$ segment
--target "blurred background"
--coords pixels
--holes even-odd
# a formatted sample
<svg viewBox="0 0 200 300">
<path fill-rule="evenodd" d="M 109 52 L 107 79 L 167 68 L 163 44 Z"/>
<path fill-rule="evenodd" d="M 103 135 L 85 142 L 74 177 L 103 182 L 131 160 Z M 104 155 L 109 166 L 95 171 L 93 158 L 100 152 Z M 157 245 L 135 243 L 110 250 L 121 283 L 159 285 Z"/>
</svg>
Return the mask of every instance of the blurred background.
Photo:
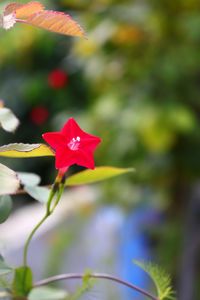
<svg viewBox="0 0 200 300">
<path fill-rule="evenodd" d="M 181 300 L 189 300 L 198 299 L 200 294 L 200 179 L 200 119 L 200 0 L 123 0 L 62 0 L 52 1 L 41 1 L 47 8 L 70 13 L 83 27 L 87 34 L 87 39 L 72 38 L 48 32 L 26 25 L 18 24 L 9 31 L 0 30 L 0 98 L 5 102 L 5 106 L 11 108 L 22 122 L 14 136 L 1 130 L 0 139 L 1 145 L 13 142 L 35 143 L 42 142 L 41 133 L 48 131 L 58 131 L 69 117 L 74 117 L 85 130 L 102 138 L 103 142 L 96 153 L 96 165 L 111 165 L 121 167 L 134 167 L 137 172 L 95 186 L 96 202 L 74 215 L 74 226 L 62 227 L 62 238 L 53 239 L 57 248 L 61 247 L 63 252 L 66 236 L 66 247 L 70 245 L 74 250 L 81 247 L 72 237 L 82 236 L 78 240 L 84 245 L 86 238 L 97 234 L 103 248 L 108 247 L 107 271 L 111 270 L 108 261 L 114 259 L 115 270 L 123 277 L 146 286 L 146 278 L 139 274 L 131 262 L 132 258 L 150 259 L 156 261 L 172 275 L 174 285 Z M 54 161 L 50 158 L 38 158 L 27 161 L 5 159 L 0 161 L 16 170 L 34 172 L 41 175 L 43 184 L 51 182 L 55 176 Z M 21 196 L 17 196 L 13 206 L 17 209 L 32 201 Z M 122 291 L 105 299 L 131 299 L 127 291 Z M 104 299 L 99 291 L 90 295 L 91 299 Z M 108 228 L 112 228 L 112 237 L 117 235 L 117 246 L 108 234 Z M 98 224 L 99 232 L 91 234 L 91 228 L 95 228 L 94 224 Z M 95 247 L 89 257 L 100 255 Z M 1 0 L 0 9 L 8 2 Z M 95 246 L 91 239 L 89 245 Z"/>
</svg>

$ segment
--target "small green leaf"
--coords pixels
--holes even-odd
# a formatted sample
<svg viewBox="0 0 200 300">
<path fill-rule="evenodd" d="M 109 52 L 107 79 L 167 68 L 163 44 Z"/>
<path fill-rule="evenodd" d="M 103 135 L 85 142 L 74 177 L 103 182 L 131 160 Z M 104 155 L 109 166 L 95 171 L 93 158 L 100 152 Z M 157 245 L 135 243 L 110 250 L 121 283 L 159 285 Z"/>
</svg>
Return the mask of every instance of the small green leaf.
<svg viewBox="0 0 200 300">
<path fill-rule="evenodd" d="M 134 260 L 133 262 L 140 267 L 150 276 L 154 283 L 156 287 L 159 300 L 173 300 L 176 298 L 174 297 L 175 293 L 171 285 L 171 281 L 170 277 L 162 268 L 157 265 L 152 263 L 153 262 L 146 262 L 136 261 Z"/>
<path fill-rule="evenodd" d="M 40 287 L 32 289 L 28 297 L 28 300 L 63 300 L 68 299 L 68 294 L 66 291 L 55 288 L 49 287 Z"/>
<path fill-rule="evenodd" d="M 6 220 L 9 216 L 11 212 L 12 208 L 12 200 L 10 196 L 6 195 L 2 196 L 0 196 L 0 224 L 6 221 Z"/>
<path fill-rule="evenodd" d="M 15 172 L 9 168 L 2 164 L 0 164 L 0 195 L 10 194 L 14 194 L 18 190 L 20 186 L 20 182 L 17 176 L 16 172 Z"/>
<path fill-rule="evenodd" d="M 19 121 L 10 109 L 4 107 L 0 107 L 0 124 L 4 130 L 5 130 L 9 132 L 13 132 L 18 127 L 19 123 Z"/>
<path fill-rule="evenodd" d="M 91 278 L 91 272 L 90 270 L 86 270 L 83 277 L 82 281 L 82 285 L 76 289 L 76 292 L 72 295 L 70 296 L 70 300 L 77 300 L 81 299 L 82 296 L 87 294 L 93 287 L 96 281 L 96 280 Z"/>
<path fill-rule="evenodd" d="M 71 186 L 87 184 L 93 183 L 101 181 L 117 176 L 130 172 L 133 172 L 134 170 L 135 169 L 127 168 L 118 168 L 107 166 L 103 166 L 101 167 L 97 167 L 93 170 L 90 170 L 88 169 L 75 174 L 67 178 L 66 183 L 67 186 Z"/>
<path fill-rule="evenodd" d="M 45 187 L 35 186 L 25 186 L 24 188 L 27 193 L 33 198 L 38 201 L 42 203 L 46 203 L 49 197 L 50 190 L 49 189 Z"/>
<path fill-rule="evenodd" d="M 0 276 L 5 275 L 12 272 L 14 270 L 6 264 L 2 256 L 0 254 Z"/>
<path fill-rule="evenodd" d="M 55 155 L 52 149 L 46 145 L 44 144 L 29 144 L 17 143 L 13 143 L 15 144 L 10 144 L 0 147 L 0 156 L 18 158 L 25 158 L 34 157 L 49 156 L 53 156 Z"/>
<path fill-rule="evenodd" d="M 23 296 L 27 296 L 31 289 L 33 285 L 32 272 L 30 268 L 28 267 L 20 267 L 16 269 L 15 268 L 15 273 L 13 283 L 13 289 L 14 295 L 18 297 Z"/>
<path fill-rule="evenodd" d="M 38 185 L 40 182 L 41 181 L 40 176 L 36 175 L 38 174 L 31 173 L 21 172 L 17 172 L 18 177 L 23 185 L 34 186 Z"/>
</svg>

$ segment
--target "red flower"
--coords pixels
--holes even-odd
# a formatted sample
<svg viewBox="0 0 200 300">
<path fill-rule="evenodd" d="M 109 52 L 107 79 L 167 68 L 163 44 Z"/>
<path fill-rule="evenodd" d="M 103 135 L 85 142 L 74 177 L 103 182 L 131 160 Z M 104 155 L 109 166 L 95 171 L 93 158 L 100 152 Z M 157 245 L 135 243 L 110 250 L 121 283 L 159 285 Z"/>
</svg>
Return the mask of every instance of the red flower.
<svg viewBox="0 0 200 300">
<path fill-rule="evenodd" d="M 49 113 L 47 109 L 48 108 L 46 108 L 42 106 L 36 106 L 38 107 L 34 107 L 31 111 L 30 114 L 30 118 L 34 124 L 35 123 L 37 125 L 42 125 L 47 119 L 49 115 Z"/>
<path fill-rule="evenodd" d="M 56 162 L 56 168 L 58 169 L 67 168 L 72 165 L 75 164 L 86 167 L 87 168 L 94 169 L 95 165 L 94 164 L 93 153 L 96 148 L 101 141 L 100 138 L 87 133 L 82 130 L 73 118 L 70 118 L 63 127 L 60 132 L 49 132 L 42 135 L 43 139 L 55 150 Z"/>
<path fill-rule="evenodd" d="M 68 77 L 66 73 L 62 70 L 58 69 L 53 70 L 50 74 L 49 72 L 48 80 L 49 86 L 55 89 L 59 89 L 64 87 L 67 83 L 68 81 Z"/>
</svg>

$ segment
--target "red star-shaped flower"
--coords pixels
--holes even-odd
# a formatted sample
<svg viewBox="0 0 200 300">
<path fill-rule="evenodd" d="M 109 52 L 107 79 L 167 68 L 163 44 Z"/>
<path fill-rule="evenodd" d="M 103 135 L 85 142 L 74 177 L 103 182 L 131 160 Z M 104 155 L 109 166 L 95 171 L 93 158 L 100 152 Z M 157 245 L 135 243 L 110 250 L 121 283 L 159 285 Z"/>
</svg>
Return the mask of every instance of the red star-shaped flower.
<svg viewBox="0 0 200 300">
<path fill-rule="evenodd" d="M 47 132 L 42 135 L 43 139 L 55 150 L 56 162 L 55 164 L 57 169 L 67 168 L 72 165 L 75 164 L 86 167 L 87 168 L 94 169 L 95 165 L 94 164 L 93 152 L 101 141 L 100 138 L 93 135 L 87 133 L 82 130 L 74 119 L 70 118 L 63 127 L 60 132 Z"/>
</svg>

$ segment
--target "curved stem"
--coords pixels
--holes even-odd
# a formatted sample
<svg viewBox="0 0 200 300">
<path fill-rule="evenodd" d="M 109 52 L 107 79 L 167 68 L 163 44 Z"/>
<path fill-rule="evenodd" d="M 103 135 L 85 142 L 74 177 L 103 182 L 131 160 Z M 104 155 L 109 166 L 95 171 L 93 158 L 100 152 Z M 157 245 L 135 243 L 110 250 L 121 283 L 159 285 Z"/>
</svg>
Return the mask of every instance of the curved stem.
<svg viewBox="0 0 200 300">
<path fill-rule="evenodd" d="M 129 282 L 123 280 L 119 278 L 108 274 L 100 273 L 94 273 L 87 275 L 87 276 L 91 278 L 104 279 L 110 280 L 116 282 L 132 289 L 149 298 L 153 300 L 159 300 L 157 297 L 152 295 L 145 290 L 138 287 Z M 67 273 L 69 274 L 64 274 L 53 276 L 43 280 L 39 281 L 34 284 L 34 287 L 37 287 L 45 285 L 58 281 L 62 280 L 75 279 L 83 279 L 85 275 L 84 274 L 74 273 Z"/>
<path fill-rule="evenodd" d="M 27 258 L 28 248 L 33 236 L 37 230 L 45 221 L 49 216 L 49 215 L 51 215 L 46 213 L 42 219 L 40 221 L 33 229 L 30 234 L 26 242 L 24 247 L 23 258 L 23 262 L 24 266 L 27 266 Z"/>
<path fill-rule="evenodd" d="M 24 247 L 23 258 L 23 265 L 26 266 L 27 266 L 27 259 L 28 249 L 33 236 L 38 229 L 53 212 L 59 201 L 63 192 L 64 188 L 64 184 L 56 181 L 58 181 L 58 180 L 57 176 L 56 179 L 51 189 L 48 200 L 46 206 L 46 212 L 42 219 L 36 225 L 31 232 L 27 239 Z M 52 210 L 51 207 L 52 201 L 54 197 L 57 193 L 57 197 L 54 204 Z M 60 180 L 63 178 L 59 177 Z"/>
</svg>

